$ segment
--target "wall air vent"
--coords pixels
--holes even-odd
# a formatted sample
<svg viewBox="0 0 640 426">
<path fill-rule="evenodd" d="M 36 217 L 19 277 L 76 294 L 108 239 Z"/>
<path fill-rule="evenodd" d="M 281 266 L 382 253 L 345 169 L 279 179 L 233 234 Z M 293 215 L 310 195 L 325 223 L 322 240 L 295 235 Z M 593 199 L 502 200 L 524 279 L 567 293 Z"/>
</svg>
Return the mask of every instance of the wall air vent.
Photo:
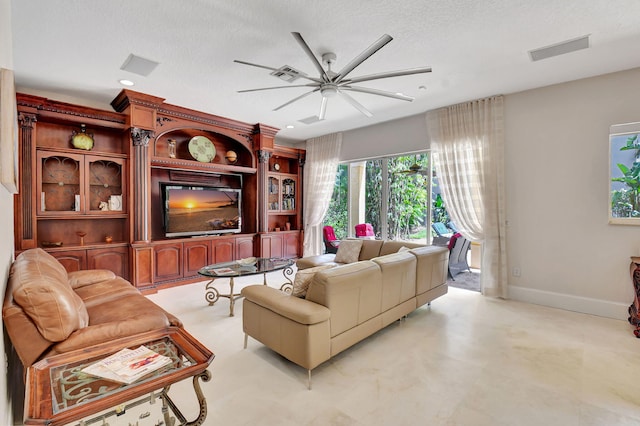
<svg viewBox="0 0 640 426">
<path fill-rule="evenodd" d="M 292 82 L 296 80 L 302 76 L 306 76 L 305 73 L 295 69 L 292 66 L 285 65 L 276 70 L 270 73 L 270 75 L 274 76 L 284 81 L 288 82 Z"/>
<path fill-rule="evenodd" d="M 537 61 L 548 58 L 565 54 L 579 50 L 589 48 L 589 34 L 578 38 L 565 41 L 552 45 L 529 51 L 529 54 L 532 61 Z"/>
</svg>

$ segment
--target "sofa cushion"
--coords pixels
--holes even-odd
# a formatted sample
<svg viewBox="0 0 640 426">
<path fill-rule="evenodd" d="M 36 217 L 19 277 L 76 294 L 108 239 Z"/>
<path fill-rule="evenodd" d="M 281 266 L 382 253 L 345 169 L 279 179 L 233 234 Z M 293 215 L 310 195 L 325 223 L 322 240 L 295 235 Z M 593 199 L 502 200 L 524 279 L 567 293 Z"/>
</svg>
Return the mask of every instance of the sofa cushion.
<svg viewBox="0 0 640 426">
<path fill-rule="evenodd" d="M 314 267 L 300 270 L 296 273 L 294 280 L 292 292 L 291 294 L 292 296 L 304 298 L 306 295 L 308 287 L 316 272 L 326 269 L 331 268 L 331 265 L 322 265 Z"/>
<path fill-rule="evenodd" d="M 335 257 L 335 263 L 353 263 L 358 261 L 363 241 L 361 240 L 356 240 L 348 239 L 343 241 L 342 240 Z"/>
<path fill-rule="evenodd" d="M 370 260 L 375 257 L 378 257 L 382 246 L 384 241 L 382 240 L 366 240 L 362 240 L 362 248 L 359 255 L 359 260 Z"/>
<path fill-rule="evenodd" d="M 398 241 L 386 240 L 380 249 L 379 256 L 383 256 L 388 254 L 397 253 L 402 246 L 406 247 L 410 249 L 426 246 L 422 243 L 417 243 L 405 241 Z"/>
<path fill-rule="evenodd" d="M 73 290 L 67 281 L 66 272 L 60 263 L 51 255 L 40 249 L 35 249 L 24 252 L 19 256 L 11 267 L 10 279 L 12 283 L 14 302 L 24 310 L 34 323 L 43 337 L 52 342 L 58 342 L 64 340 L 74 331 L 87 326 L 89 322 L 89 317 L 85 306 L 81 299 Z"/>
</svg>

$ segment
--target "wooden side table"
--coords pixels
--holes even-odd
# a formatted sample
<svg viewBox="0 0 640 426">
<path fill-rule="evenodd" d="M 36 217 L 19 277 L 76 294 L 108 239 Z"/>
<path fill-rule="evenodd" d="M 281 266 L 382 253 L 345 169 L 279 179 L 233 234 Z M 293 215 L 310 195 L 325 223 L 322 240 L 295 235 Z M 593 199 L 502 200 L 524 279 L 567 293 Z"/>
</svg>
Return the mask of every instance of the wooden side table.
<svg viewBox="0 0 640 426">
<path fill-rule="evenodd" d="M 162 408 L 166 425 L 174 423 L 170 417 L 169 410 L 177 417 L 181 424 L 202 425 L 207 415 L 206 401 L 200 387 L 199 379 L 207 382 L 212 377 L 207 369 L 215 355 L 183 329 L 176 327 L 170 327 L 164 330 L 159 330 L 113 341 L 103 344 L 46 358 L 28 368 L 27 374 L 24 425 L 62 425 L 89 417 L 95 414 L 130 402 L 149 394 L 151 398 L 160 397 L 163 404 Z M 173 359 L 172 363 L 155 371 L 131 384 L 120 383 L 82 373 L 83 368 L 124 348 L 135 348 L 143 344 L 152 350 Z M 190 377 L 193 381 L 193 386 L 200 406 L 199 415 L 195 420 L 188 422 L 169 396 L 168 392 L 171 385 Z"/>
</svg>

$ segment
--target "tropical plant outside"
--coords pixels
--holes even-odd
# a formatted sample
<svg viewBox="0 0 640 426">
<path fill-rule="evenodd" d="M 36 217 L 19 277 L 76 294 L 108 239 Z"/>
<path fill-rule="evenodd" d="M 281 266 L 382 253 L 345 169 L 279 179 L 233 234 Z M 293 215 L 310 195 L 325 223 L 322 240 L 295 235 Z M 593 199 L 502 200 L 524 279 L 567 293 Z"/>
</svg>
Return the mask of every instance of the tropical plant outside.
<svg viewBox="0 0 640 426">
<path fill-rule="evenodd" d="M 619 177 L 611 178 L 612 182 L 618 182 L 626 184 L 626 188 L 615 189 L 611 191 L 611 208 L 613 217 L 640 217 L 640 202 L 639 198 L 640 194 L 640 145 L 637 134 L 627 138 L 626 143 L 618 150 L 623 151 L 634 151 L 634 160 L 630 167 L 621 163 L 616 164 L 623 177 Z"/>
<path fill-rule="evenodd" d="M 365 221 L 373 226 L 377 238 L 383 238 L 399 240 L 421 240 L 426 241 L 429 224 L 426 215 L 429 192 L 429 177 L 427 172 L 429 168 L 429 159 L 427 154 L 421 154 L 366 161 L 365 174 L 366 178 L 365 189 Z M 336 177 L 336 183 L 329 210 L 324 221 L 324 225 L 332 225 L 338 239 L 348 236 L 348 165 L 340 165 Z M 389 198 L 387 202 L 387 235 L 382 235 L 382 172 L 383 162 L 387 162 L 388 176 L 387 182 Z M 409 169 L 413 164 L 419 164 L 421 173 L 412 174 L 400 173 Z"/>
<path fill-rule="evenodd" d="M 332 196 L 329 209 L 324 220 L 324 224 L 332 226 L 336 235 L 336 238 L 343 239 L 347 237 L 348 233 L 348 165 L 343 164 L 338 166 L 338 170 L 336 176 L 336 182 Z"/>
</svg>

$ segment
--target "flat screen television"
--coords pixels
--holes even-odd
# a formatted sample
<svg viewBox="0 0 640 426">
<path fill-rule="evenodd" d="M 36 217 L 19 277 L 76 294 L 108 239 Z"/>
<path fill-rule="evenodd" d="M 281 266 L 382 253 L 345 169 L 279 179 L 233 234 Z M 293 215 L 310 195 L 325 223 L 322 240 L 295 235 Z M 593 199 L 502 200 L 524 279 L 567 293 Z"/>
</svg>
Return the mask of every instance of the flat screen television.
<svg viewBox="0 0 640 426">
<path fill-rule="evenodd" d="M 166 237 L 195 236 L 200 235 L 230 233 L 241 233 L 241 189 L 237 189 L 201 186 L 164 184 L 162 188 L 164 207 L 164 228 Z"/>
</svg>

